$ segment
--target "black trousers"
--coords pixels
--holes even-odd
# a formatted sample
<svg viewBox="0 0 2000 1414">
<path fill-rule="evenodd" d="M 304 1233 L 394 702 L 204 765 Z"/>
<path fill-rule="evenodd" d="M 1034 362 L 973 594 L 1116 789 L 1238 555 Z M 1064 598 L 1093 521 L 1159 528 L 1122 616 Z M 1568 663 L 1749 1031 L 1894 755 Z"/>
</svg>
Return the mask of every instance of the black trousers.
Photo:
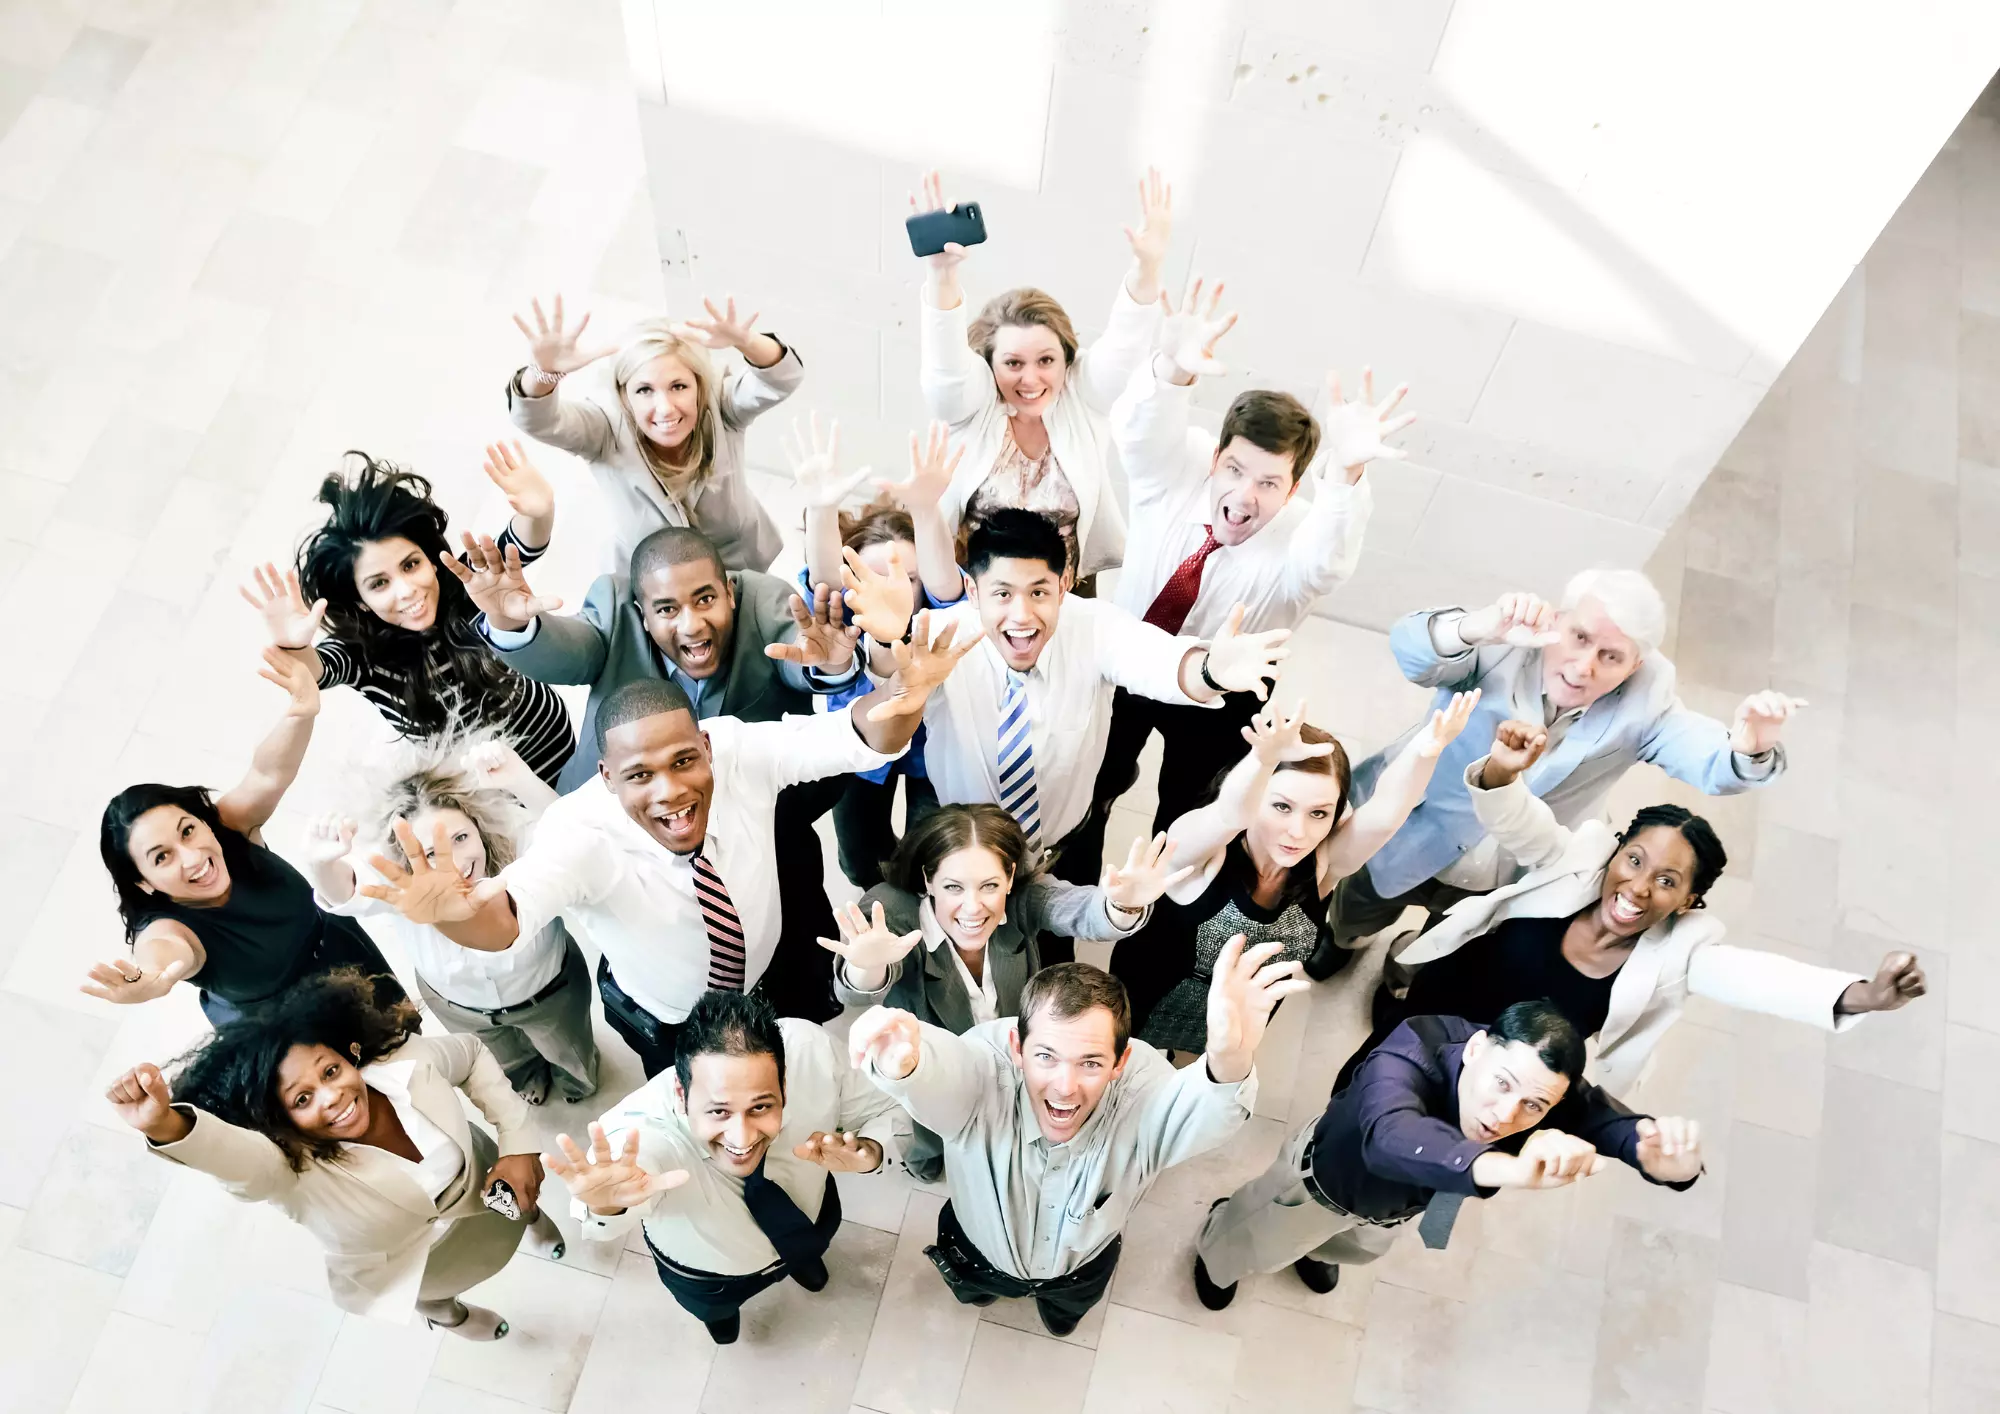
<svg viewBox="0 0 2000 1414">
<path fill-rule="evenodd" d="M 960 1303 L 970 1304 L 984 1296 L 1015 1298 L 1032 1297 L 1041 1309 L 1078 1320 L 1101 1300 L 1111 1281 L 1122 1249 L 1122 1235 L 1096 1256 L 1065 1276 L 1036 1281 L 1017 1278 L 995 1269 L 965 1235 L 948 1201 L 939 1212 L 937 1243 L 924 1250 Z"/>
<path fill-rule="evenodd" d="M 823 846 L 813 825 L 836 807 L 853 777 L 840 775 L 797 784 L 780 792 L 774 814 L 774 834 L 781 913 L 780 936 L 761 984 L 779 1014 L 822 1023 L 842 1012 L 832 990 L 833 954 L 817 945 L 819 937 L 838 937 L 831 904 L 826 894 Z"/>
<path fill-rule="evenodd" d="M 891 815 L 898 781 L 904 782 L 906 828 L 911 827 L 938 808 L 937 794 L 926 777 L 906 775 L 898 765 L 882 783 L 854 775 L 844 778 L 847 784 L 832 808 L 839 862 L 843 874 L 857 887 L 866 890 L 883 882 L 882 864 L 895 852 L 898 842 Z"/>
<path fill-rule="evenodd" d="M 649 1080 L 673 1066 L 677 1039 L 682 1025 L 659 1019 L 628 996 L 618 984 L 605 958 L 600 955 L 596 970 L 596 978 L 607 1021 L 612 1028 L 640 1058 L 645 1076 Z"/>
<path fill-rule="evenodd" d="M 662 1283 L 684 1309 L 704 1322 L 723 1320 L 737 1313 L 746 1301 L 790 1275 L 789 1269 L 782 1260 L 759 1272 L 742 1275 L 724 1275 L 705 1272 L 673 1262 L 658 1251 L 647 1236 L 647 1244 Z M 829 1173 L 822 1207 L 814 1226 L 830 1241 L 843 1219 L 838 1187 Z"/>
</svg>

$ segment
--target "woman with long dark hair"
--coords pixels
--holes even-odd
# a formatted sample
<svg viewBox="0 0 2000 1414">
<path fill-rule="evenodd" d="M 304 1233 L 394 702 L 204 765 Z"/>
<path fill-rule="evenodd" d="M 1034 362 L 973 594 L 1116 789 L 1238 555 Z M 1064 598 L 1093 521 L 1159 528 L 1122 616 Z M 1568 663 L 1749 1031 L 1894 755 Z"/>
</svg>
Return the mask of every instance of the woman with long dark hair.
<svg viewBox="0 0 2000 1414">
<path fill-rule="evenodd" d="M 560 1233 L 537 1207 L 542 1170 L 527 1128 L 528 1110 L 479 1040 L 469 1036 L 421 1037 L 417 1010 L 390 980 L 347 968 L 295 986 L 266 1011 L 228 1025 L 178 1063 L 170 1080 L 152 1063 L 128 1070 L 106 1092 L 116 1111 L 163 1158 L 211 1174 L 239 1200 L 272 1203 L 323 1245 L 330 1293 L 343 1310 L 396 1319 L 415 1309 L 433 1327 L 476 1341 L 499 1339 L 509 1327 L 497 1313 L 461 1302 L 460 1294 L 501 1271 L 526 1236 L 548 1255 L 561 1256 Z M 467 1122 L 461 1094 L 493 1125 L 498 1141 Z"/>
<path fill-rule="evenodd" d="M 261 831 L 297 775 L 319 708 L 319 691 L 308 667 L 275 647 L 266 647 L 260 676 L 288 689 L 287 713 L 257 747 L 246 777 L 218 797 L 202 786 L 131 785 L 111 799 L 100 818 L 100 854 L 116 894 L 130 956 L 92 966 L 82 991 L 113 1003 L 136 1004 L 163 996 L 182 979 L 198 986 L 203 1013 L 220 1026 L 316 972 L 350 964 L 385 974 L 390 968 L 365 932 L 351 920 L 328 916 L 314 905 L 311 886 L 290 864 L 263 845 Z"/>
<path fill-rule="evenodd" d="M 473 626 L 479 612 L 457 578 L 438 568 L 449 549 L 446 512 L 433 500 L 431 484 L 421 475 L 352 451 L 353 472 L 327 476 L 317 498 L 328 507 L 327 521 L 301 544 L 295 569 L 283 575 L 267 564 L 243 596 L 264 615 L 273 642 L 313 669 L 320 687 L 355 687 L 406 738 L 427 740 L 486 727 L 509 740 L 539 777 L 553 785 L 576 745 L 568 711 L 554 688 L 522 677 L 492 654 Z M 545 550 L 553 513 L 552 493 L 518 447 L 488 447 L 486 471 L 507 494 L 516 514 L 501 542 L 502 552 L 529 563 Z M 328 636 L 313 641 L 323 624 Z"/>
</svg>

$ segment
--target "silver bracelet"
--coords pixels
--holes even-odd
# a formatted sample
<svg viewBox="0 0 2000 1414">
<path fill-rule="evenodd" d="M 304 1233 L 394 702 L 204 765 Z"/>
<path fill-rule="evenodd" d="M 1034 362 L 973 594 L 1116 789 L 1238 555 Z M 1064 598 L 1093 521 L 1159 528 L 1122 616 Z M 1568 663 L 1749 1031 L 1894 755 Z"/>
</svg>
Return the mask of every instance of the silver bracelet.
<svg viewBox="0 0 2000 1414">
<path fill-rule="evenodd" d="M 550 372 L 542 368 L 531 359 L 524 371 L 529 376 L 544 383 L 552 388 L 560 382 L 565 375 L 560 372 Z"/>
</svg>

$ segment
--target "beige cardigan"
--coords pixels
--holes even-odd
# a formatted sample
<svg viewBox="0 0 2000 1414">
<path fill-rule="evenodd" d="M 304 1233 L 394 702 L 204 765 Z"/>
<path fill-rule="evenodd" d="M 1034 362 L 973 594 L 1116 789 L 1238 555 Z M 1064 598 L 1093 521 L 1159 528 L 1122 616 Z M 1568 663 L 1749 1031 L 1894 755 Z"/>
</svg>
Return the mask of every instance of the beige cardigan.
<svg viewBox="0 0 2000 1414">
<path fill-rule="evenodd" d="M 333 1161 L 309 1160 L 302 1171 L 293 1171 L 280 1148 L 262 1135 L 196 1110 L 194 1128 L 180 1141 L 150 1148 L 163 1158 L 212 1175 L 240 1200 L 269 1202 L 314 1234 L 325 1248 L 327 1278 L 335 1302 L 346 1311 L 405 1320 L 414 1307 L 432 1245 L 434 1225 L 487 1214 L 476 1172 L 458 1200 L 441 1213 L 401 1165 L 371 1146 L 346 1146 Z M 421 1113 L 460 1146 L 470 1167 L 478 1164 L 476 1141 L 458 1096 L 461 1088 L 497 1131 L 499 1154 L 534 1153 L 538 1147 L 527 1130 L 528 1110 L 483 1042 L 470 1035 L 415 1036 L 384 1059 L 415 1062 L 410 1079 L 411 1099 Z"/>
<path fill-rule="evenodd" d="M 1124 555 L 1126 524 L 1110 474 L 1118 459 L 1107 416 L 1136 371 L 1150 359 L 1159 313 L 1157 306 L 1141 306 L 1129 297 L 1121 281 L 1105 331 L 1092 345 L 1079 351 L 1063 390 L 1044 416 L 1053 452 L 1078 501 L 1079 578 L 1120 565 Z M 951 425 L 951 445 L 964 452 L 939 508 L 946 524 L 956 532 L 966 504 L 992 472 L 1005 440 L 1008 418 L 987 363 L 967 345 L 970 297 L 951 310 L 937 310 L 920 295 L 920 380 L 931 415 Z"/>
<path fill-rule="evenodd" d="M 1680 1014 L 1689 994 L 1835 1031 L 1851 1029 L 1862 1017 L 1835 1014 L 1835 1003 L 1859 975 L 1804 963 L 1775 953 L 1724 945 L 1724 924 L 1707 911 L 1693 911 L 1663 920 L 1640 937 L 1615 979 L 1592 1067 L 1592 1078 L 1615 1095 L 1630 1091 L 1642 1078 L 1652 1050 Z M 1594 818 L 1571 830 L 1519 779 L 1494 791 L 1478 786 L 1486 757 L 1469 765 L 1464 775 L 1479 823 L 1529 872 L 1491 893 L 1464 898 L 1397 956 L 1410 965 L 1434 961 L 1481 937 L 1510 917 L 1565 917 L 1600 898 L 1606 869 L 1618 841 L 1606 822 Z"/>
</svg>

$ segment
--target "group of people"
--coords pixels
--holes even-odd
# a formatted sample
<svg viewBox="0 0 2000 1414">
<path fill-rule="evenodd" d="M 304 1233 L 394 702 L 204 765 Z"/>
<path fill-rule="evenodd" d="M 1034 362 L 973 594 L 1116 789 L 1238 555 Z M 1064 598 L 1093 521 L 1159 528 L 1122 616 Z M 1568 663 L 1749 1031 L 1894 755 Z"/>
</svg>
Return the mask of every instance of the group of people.
<svg viewBox="0 0 2000 1414">
<path fill-rule="evenodd" d="M 1685 1188 L 1703 1171 L 1699 1121 L 1631 1107 L 1649 1056 L 1692 994 L 1838 1031 L 1923 993 L 1922 969 L 1899 952 L 1867 978 L 1731 945 L 1704 903 L 1727 858 L 1703 817 L 1664 803 L 1615 828 L 1600 817 L 1614 782 L 1644 760 L 1712 795 L 1767 788 L 1784 774 L 1789 696 L 1753 691 L 1726 724 L 1680 705 L 1659 593 L 1634 570 L 1586 570 L 1560 594 L 1413 612 L 1391 634 L 1397 662 L 1436 702 L 1401 738 L 1358 764 L 1295 703 L 1271 701 L 1292 631 L 1363 553 L 1371 461 L 1393 457 L 1404 389 L 1350 401 L 1332 376 L 1319 415 L 1285 391 L 1244 391 L 1210 434 L 1190 406 L 1234 321 L 1217 286 L 1164 291 L 1172 192 L 1151 173 L 1104 332 L 1086 347 L 1054 297 L 1025 287 L 970 305 L 958 245 L 926 258 L 918 311 L 922 387 L 936 422 L 912 435 L 908 478 L 865 487 L 816 418 L 792 439 L 806 562 L 794 581 L 771 574 L 783 537 L 745 478 L 744 429 L 806 380 L 802 354 L 724 301 L 597 346 L 558 299 L 516 318 L 528 347 L 503 396 L 518 430 L 586 461 L 610 510 L 617 554 L 572 615 L 529 583 L 557 528 L 555 497 L 518 442 L 488 447 L 485 469 L 514 512 L 498 537 L 451 528 L 424 477 L 358 452 L 320 488 L 327 515 L 287 567 L 263 566 L 243 591 L 270 631 L 261 673 L 288 694 L 284 713 L 231 790 L 135 784 L 106 805 L 100 838 L 129 950 L 92 968 L 84 990 L 127 1005 L 193 986 L 215 1031 L 186 1057 L 121 1075 L 109 1098 L 155 1152 L 287 1213 L 321 1240 L 339 1304 L 493 1340 L 506 1320 L 460 1298 L 519 1250 L 565 1254 L 543 1190 L 553 1177 L 586 1239 L 641 1227 L 664 1286 L 723 1344 L 738 1337 L 742 1304 L 785 1278 L 818 1291 L 841 1207 L 833 1175 L 900 1167 L 950 1189 L 928 1255 L 959 1302 L 1032 1298 L 1048 1331 L 1067 1335 L 1108 1288 L 1129 1214 L 1164 1169 L 1230 1141 L 1255 1103 L 1255 1054 L 1275 1009 L 1421 910 L 1390 942 L 1369 1038 L 1266 1172 L 1211 1207 L 1190 1278 L 1206 1306 L 1227 1306 L 1243 1276 L 1291 1267 L 1316 1292 L 1386 1251 L 1403 1221 L 1440 1246 L 1464 1197 L 1577 1183 L 1618 1158 L 1655 1183 Z M 361 810 L 315 817 L 295 863 L 260 838 L 307 752 L 322 689 L 357 688 L 405 739 Z M 647 1082 L 549 1153 L 527 1136 L 530 1106 L 590 1099 L 600 1083 L 589 953 L 605 1023 L 640 1060 Z M 1154 733 L 1163 748 L 1153 831 L 1107 862 L 1104 827 Z M 859 902 L 832 905 L 816 823 L 827 815 Z M 1112 943 L 1109 971 L 1075 961 L 1075 939 Z M 560 684 L 589 690 L 575 730 Z M 912 209 L 945 206 L 935 174 Z M 858 1006 L 844 1043 L 824 1026 Z"/>
</svg>

